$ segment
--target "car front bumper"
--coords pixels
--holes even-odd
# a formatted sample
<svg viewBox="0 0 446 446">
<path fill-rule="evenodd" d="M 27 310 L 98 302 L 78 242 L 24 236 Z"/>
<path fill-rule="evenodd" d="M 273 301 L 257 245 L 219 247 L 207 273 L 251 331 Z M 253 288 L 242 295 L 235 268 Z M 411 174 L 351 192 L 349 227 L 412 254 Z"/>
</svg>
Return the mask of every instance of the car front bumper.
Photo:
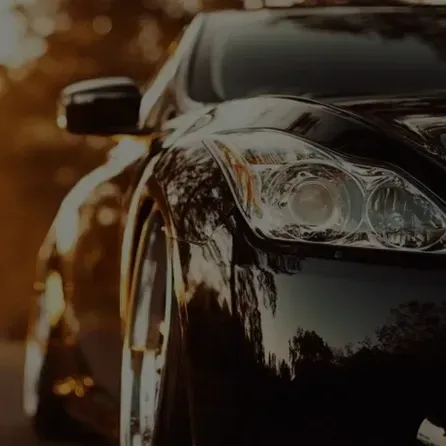
<svg viewBox="0 0 446 446">
<path fill-rule="evenodd" d="M 184 247 L 183 277 L 186 281 L 183 309 L 187 315 L 184 333 L 190 368 L 190 378 L 194 423 L 198 444 L 235 445 L 274 444 L 319 445 L 413 445 L 420 434 L 432 439 L 441 438 L 446 418 L 444 379 L 446 374 L 446 275 L 442 267 L 428 268 L 410 264 L 331 259 L 277 249 L 259 248 L 245 238 L 240 230 L 231 230 L 225 227 L 218 230 L 206 245 Z"/>
</svg>

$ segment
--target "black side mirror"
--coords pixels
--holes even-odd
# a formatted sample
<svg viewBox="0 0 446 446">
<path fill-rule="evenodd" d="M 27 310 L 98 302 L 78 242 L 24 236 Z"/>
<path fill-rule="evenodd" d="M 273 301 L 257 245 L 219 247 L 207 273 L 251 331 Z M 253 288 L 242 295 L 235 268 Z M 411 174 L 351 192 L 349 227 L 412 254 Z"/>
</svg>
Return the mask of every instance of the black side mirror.
<svg viewBox="0 0 446 446">
<path fill-rule="evenodd" d="M 141 94 L 139 88 L 131 79 L 123 77 L 112 77 L 87 80 L 71 84 L 62 91 L 58 106 L 58 115 L 57 122 L 60 128 L 64 129 L 71 133 L 87 135 L 99 135 L 134 134 L 142 132 L 138 129 L 139 113 Z"/>
</svg>

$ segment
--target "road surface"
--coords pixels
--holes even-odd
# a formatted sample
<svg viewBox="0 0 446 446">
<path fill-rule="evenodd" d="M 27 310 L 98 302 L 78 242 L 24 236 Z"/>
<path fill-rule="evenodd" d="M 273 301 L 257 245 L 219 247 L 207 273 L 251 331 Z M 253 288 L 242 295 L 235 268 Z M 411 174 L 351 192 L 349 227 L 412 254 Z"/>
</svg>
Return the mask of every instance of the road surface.
<svg viewBox="0 0 446 446">
<path fill-rule="evenodd" d="M 33 434 L 26 420 L 22 414 L 20 405 L 21 401 L 21 391 L 22 375 L 24 355 L 24 344 L 20 342 L 10 343 L 0 341 L 0 446 L 81 446 L 77 444 L 57 443 L 39 443 Z"/>
</svg>

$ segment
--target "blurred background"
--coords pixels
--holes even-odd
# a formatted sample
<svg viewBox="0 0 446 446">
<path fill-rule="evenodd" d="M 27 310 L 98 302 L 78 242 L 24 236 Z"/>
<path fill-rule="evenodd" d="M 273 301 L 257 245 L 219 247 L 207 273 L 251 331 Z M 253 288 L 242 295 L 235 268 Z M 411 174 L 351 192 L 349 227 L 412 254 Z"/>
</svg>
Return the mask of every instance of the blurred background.
<svg viewBox="0 0 446 446">
<path fill-rule="evenodd" d="M 59 130 L 55 121 L 57 96 L 63 87 L 78 80 L 101 76 L 127 75 L 145 85 L 158 67 L 164 50 L 186 22 L 199 10 L 239 6 L 237 0 L 51 0 L 0 0 L 0 217 L 2 230 L 0 237 L 0 279 L 2 294 L 0 301 L 0 338 L 19 339 L 24 335 L 35 267 L 36 253 L 64 195 L 83 175 L 104 160 L 111 143 L 107 138 L 81 137 L 72 136 Z"/>
</svg>

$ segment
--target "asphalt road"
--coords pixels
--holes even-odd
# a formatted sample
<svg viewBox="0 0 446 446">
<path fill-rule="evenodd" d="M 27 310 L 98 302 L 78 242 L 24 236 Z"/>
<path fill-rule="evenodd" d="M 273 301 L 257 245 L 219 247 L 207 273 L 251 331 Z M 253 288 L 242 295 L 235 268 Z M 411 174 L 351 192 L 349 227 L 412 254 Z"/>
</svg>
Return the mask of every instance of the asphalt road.
<svg viewBox="0 0 446 446">
<path fill-rule="evenodd" d="M 58 443 L 39 443 L 23 415 L 21 411 L 21 391 L 22 375 L 24 355 L 24 344 L 20 342 L 12 343 L 0 342 L 0 445 L 7 446 L 81 446 L 76 444 Z"/>
</svg>

